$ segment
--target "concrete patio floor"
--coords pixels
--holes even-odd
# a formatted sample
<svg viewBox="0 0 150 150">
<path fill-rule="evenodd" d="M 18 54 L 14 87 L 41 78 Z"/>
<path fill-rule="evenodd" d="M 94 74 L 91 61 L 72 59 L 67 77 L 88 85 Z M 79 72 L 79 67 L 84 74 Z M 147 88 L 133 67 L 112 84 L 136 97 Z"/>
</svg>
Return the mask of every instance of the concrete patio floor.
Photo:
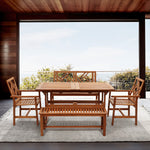
<svg viewBox="0 0 150 150">
<path fill-rule="evenodd" d="M 46 149 L 53 150 L 59 150 L 63 149 L 70 150 L 70 149 L 75 150 L 75 149 L 82 150 L 86 149 L 87 150 L 96 150 L 100 149 L 107 150 L 121 150 L 119 149 L 126 150 L 144 150 L 148 150 L 150 146 L 150 141 L 148 142 L 121 142 L 97 143 L 7 143 L 9 142 L 4 143 L 0 143 L 0 149 L 2 150 L 6 150 L 11 148 L 13 150 L 21 149 L 23 150 L 27 149 L 38 150 Z M 6 100 L 1 100 L 0 102 L 0 106 L 1 110 L 0 117 L 9 109 L 12 107 L 12 100 L 10 99 Z M 139 105 L 144 107 L 144 108 L 150 115 L 150 99 L 143 99 L 143 101 L 139 101 Z"/>
</svg>

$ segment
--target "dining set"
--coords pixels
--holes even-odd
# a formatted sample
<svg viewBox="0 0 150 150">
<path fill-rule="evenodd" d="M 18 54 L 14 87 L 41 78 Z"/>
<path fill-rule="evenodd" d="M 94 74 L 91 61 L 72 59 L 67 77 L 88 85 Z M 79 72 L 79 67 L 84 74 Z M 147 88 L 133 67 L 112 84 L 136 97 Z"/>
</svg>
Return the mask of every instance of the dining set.
<svg viewBox="0 0 150 150">
<path fill-rule="evenodd" d="M 135 118 L 135 126 L 139 122 L 137 121 L 138 115 L 138 99 L 140 95 L 144 82 L 144 80 L 138 77 L 136 77 L 132 87 L 130 90 L 115 90 L 114 87 L 107 82 L 96 82 L 96 71 L 54 71 L 54 75 L 53 82 L 41 82 L 35 90 L 19 90 L 15 81 L 15 79 L 13 76 L 6 81 L 13 101 L 13 125 L 15 125 L 16 118 L 35 118 L 38 126 L 39 124 L 39 114 L 40 116 L 40 128 L 41 136 L 43 136 L 46 128 L 99 128 L 102 130 L 103 136 L 106 136 L 106 131 L 107 115 L 108 117 L 111 109 L 112 112 L 112 125 L 114 125 L 114 118 Z M 85 116 L 93 116 L 93 117 L 97 116 L 101 118 L 100 125 L 84 126 L 74 126 L 76 125 L 68 126 L 56 126 L 48 124 L 48 118 L 52 116 L 66 116 L 64 117 L 71 116 L 71 117 L 78 116 L 82 117 Z M 38 92 L 38 96 L 23 96 L 21 92 Z M 135 110 L 134 115 L 130 113 L 131 105 Z M 44 100 L 45 101 L 41 102 L 41 93 L 45 94 L 44 95 Z M 34 116 L 29 115 L 30 111 L 36 111 Z M 106 110 L 106 95 L 108 95 L 108 105 Z M 16 115 L 16 107 L 19 107 L 19 115 Z M 94 97 L 94 99 L 83 99 L 85 97 Z M 21 113 L 24 110 L 28 112 L 25 115 Z M 119 111 L 121 115 L 116 115 L 115 111 Z M 65 97 L 76 97 L 70 100 Z M 117 93 L 119 92 L 126 93 L 121 95 Z M 124 114 L 124 110 L 128 112 L 127 114 Z M 59 99 L 59 97 L 63 97 L 65 99 Z M 83 97 L 82 100 L 78 97 Z M 115 92 L 117 94 L 111 94 Z"/>
</svg>

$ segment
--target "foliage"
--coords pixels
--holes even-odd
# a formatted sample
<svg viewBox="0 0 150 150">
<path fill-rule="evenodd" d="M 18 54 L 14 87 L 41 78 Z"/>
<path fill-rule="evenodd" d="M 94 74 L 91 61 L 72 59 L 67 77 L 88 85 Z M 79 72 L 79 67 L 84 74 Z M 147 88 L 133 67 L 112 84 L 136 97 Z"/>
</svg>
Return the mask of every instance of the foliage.
<svg viewBox="0 0 150 150">
<path fill-rule="evenodd" d="M 74 68 L 70 65 L 72 64 L 67 65 L 65 68 L 60 68 L 60 71 L 70 71 Z"/>
<path fill-rule="evenodd" d="M 110 82 L 111 82 L 113 86 L 117 89 L 130 89 L 131 88 L 133 83 L 135 79 L 138 75 L 138 73 L 137 72 L 127 71 L 128 72 L 118 73 L 112 77 L 111 78 Z"/>
<path fill-rule="evenodd" d="M 128 70 L 122 73 L 118 73 L 111 77 L 110 82 L 112 85 L 113 87 L 114 85 L 115 89 L 129 89 L 131 88 L 136 77 L 138 77 L 138 73 L 139 71 L 138 69 L 134 69 L 132 70 Z M 146 75 L 145 79 L 146 89 L 148 92 L 150 89 L 150 68 L 148 67 L 146 67 Z"/>
<path fill-rule="evenodd" d="M 35 89 L 39 84 L 40 83 L 36 76 L 32 75 L 31 77 L 25 77 L 23 80 L 23 82 L 20 86 L 21 89 L 27 89 L 25 90 Z"/>
<path fill-rule="evenodd" d="M 52 70 L 49 68 L 43 68 L 37 72 L 37 75 L 33 75 L 30 77 L 25 77 L 23 80 L 22 84 L 20 85 L 20 89 L 26 89 L 24 90 L 31 89 L 36 89 L 36 88 L 40 83 L 45 82 L 52 82 L 53 80 L 54 74 L 54 70 Z M 59 69 L 62 70 L 69 71 L 73 68 L 72 67 L 71 65 L 67 65 L 65 68 Z"/>
<path fill-rule="evenodd" d="M 44 82 L 52 82 L 53 80 L 53 75 L 54 77 L 53 70 L 51 72 L 50 68 L 43 68 L 37 72 L 37 79 L 41 82 L 39 83 Z"/>
<path fill-rule="evenodd" d="M 65 67 L 67 68 L 61 68 L 60 71 L 71 71 L 72 70 L 72 66 L 70 64 Z M 73 75 L 74 74 L 70 73 L 69 74 L 67 79 L 63 79 L 64 82 L 72 81 Z M 63 73 L 59 73 L 58 75 L 59 77 L 63 77 L 67 74 Z"/>
</svg>

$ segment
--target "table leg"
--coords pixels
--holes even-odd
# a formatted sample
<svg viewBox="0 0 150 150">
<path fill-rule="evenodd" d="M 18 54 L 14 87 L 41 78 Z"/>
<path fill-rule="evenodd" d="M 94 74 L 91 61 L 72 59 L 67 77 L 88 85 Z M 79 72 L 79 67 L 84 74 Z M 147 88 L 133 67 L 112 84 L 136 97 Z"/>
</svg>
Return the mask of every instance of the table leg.
<svg viewBox="0 0 150 150">
<path fill-rule="evenodd" d="M 104 91 L 103 93 L 102 91 L 101 96 L 102 104 L 104 101 Z"/>
<path fill-rule="evenodd" d="M 98 102 L 100 102 L 100 92 L 98 92 L 97 99 L 98 97 Z"/>
<path fill-rule="evenodd" d="M 107 92 L 104 92 L 104 102 L 103 100 L 104 104 L 104 109 L 106 106 L 105 107 L 106 104 L 106 98 Z"/>
<path fill-rule="evenodd" d="M 48 106 L 48 92 L 44 92 L 45 98 L 45 106 Z"/>
<path fill-rule="evenodd" d="M 54 97 L 52 92 L 50 92 L 50 100 L 51 102 L 54 101 Z"/>
</svg>

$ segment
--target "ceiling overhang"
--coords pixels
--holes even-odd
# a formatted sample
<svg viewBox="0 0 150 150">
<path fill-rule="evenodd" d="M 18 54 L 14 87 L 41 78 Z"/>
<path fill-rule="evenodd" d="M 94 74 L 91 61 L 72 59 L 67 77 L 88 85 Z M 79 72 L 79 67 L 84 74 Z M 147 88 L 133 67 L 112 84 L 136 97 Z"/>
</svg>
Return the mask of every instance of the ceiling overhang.
<svg viewBox="0 0 150 150">
<path fill-rule="evenodd" d="M 71 14 L 75 16 L 74 14 L 79 14 L 77 19 L 81 19 L 80 14 L 83 18 L 83 14 L 105 14 L 103 13 L 111 14 L 137 14 L 141 13 L 145 14 L 145 18 L 150 18 L 150 0 L 0 0 L 0 13 L 15 13 L 21 16 L 21 15 L 25 16 L 31 16 L 39 14 L 39 18 L 44 14 L 48 14 L 57 18 L 57 14 L 61 14 L 58 16 L 68 17 L 67 20 L 71 15 Z M 103 19 L 107 21 L 107 17 Z M 124 18 L 122 15 L 119 16 L 121 16 Z"/>
</svg>

